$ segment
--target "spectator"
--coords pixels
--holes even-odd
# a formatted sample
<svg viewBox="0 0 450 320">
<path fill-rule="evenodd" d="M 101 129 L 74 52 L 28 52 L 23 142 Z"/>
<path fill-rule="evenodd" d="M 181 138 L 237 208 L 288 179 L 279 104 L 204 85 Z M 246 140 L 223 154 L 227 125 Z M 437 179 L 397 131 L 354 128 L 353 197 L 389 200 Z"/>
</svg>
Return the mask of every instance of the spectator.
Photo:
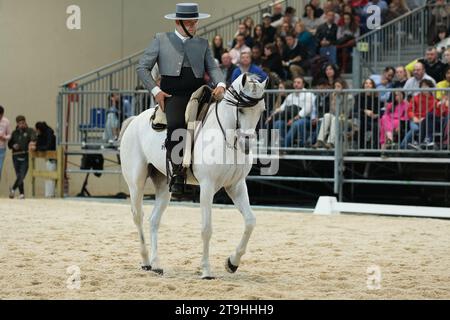
<svg viewBox="0 0 450 320">
<path fill-rule="evenodd" d="M 0 104 L 0 182 L 1 180 L 2 170 L 6 153 L 6 147 L 8 142 L 11 138 L 11 128 L 9 120 L 4 116 L 4 112 L 5 112 L 4 108 Z"/>
<path fill-rule="evenodd" d="M 232 63 L 232 60 L 230 54 L 226 52 L 222 56 L 221 61 L 222 59 L 222 64 L 220 65 L 220 69 L 222 72 L 226 81 L 227 88 L 231 85 L 232 81 L 231 82 L 233 71 L 238 67 Z"/>
<path fill-rule="evenodd" d="M 272 9 L 271 22 L 274 22 L 280 20 L 283 16 L 283 7 L 281 2 L 276 2 L 278 3 L 273 4 Z"/>
<path fill-rule="evenodd" d="M 445 66 L 440 60 L 439 62 L 438 54 L 436 48 L 431 47 L 427 49 L 425 59 L 419 59 L 418 61 L 423 63 L 424 64 L 426 73 L 431 77 L 437 82 L 442 81 L 444 77 L 444 70 Z"/>
<path fill-rule="evenodd" d="M 314 16 L 315 18 L 319 18 L 324 14 L 324 10 L 320 8 L 320 0 L 311 0 L 309 4 L 313 9 L 314 11 Z"/>
<path fill-rule="evenodd" d="M 282 60 L 280 55 L 276 49 L 275 45 L 270 43 L 271 44 L 266 44 L 264 48 L 264 54 L 263 58 L 262 63 L 263 70 L 267 73 L 272 72 L 276 73 L 279 78 L 285 80 L 286 78 L 285 72 L 282 65 Z"/>
<path fill-rule="evenodd" d="M 243 34 L 239 34 L 236 38 L 236 45 L 231 49 L 229 53 L 231 57 L 232 61 L 233 64 L 238 65 L 240 62 L 240 58 L 242 53 L 247 52 L 251 53 L 251 49 L 245 44 L 245 37 Z"/>
<path fill-rule="evenodd" d="M 334 88 L 334 83 L 331 87 L 329 83 L 325 78 L 319 78 L 315 87 L 316 89 L 321 91 L 315 95 L 315 101 L 313 105 L 313 109 L 311 113 L 311 144 L 316 144 L 316 139 L 317 133 L 320 128 L 320 122 L 323 122 L 323 118 L 325 114 L 330 112 L 331 104 L 331 95 L 327 90 Z"/>
<path fill-rule="evenodd" d="M 376 89 L 387 89 L 392 88 L 393 84 L 393 80 L 395 75 L 395 70 L 393 67 L 389 66 L 384 69 L 384 70 L 382 75 L 371 75 L 370 78 L 374 81 Z M 380 99 L 382 102 L 386 102 L 389 98 L 390 97 L 390 93 L 389 91 L 385 91 L 380 93 Z"/>
<path fill-rule="evenodd" d="M 355 100 L 354 119 L 357 119 L 358 123 L 359 139 L 359 145 L 361 149 L 366 148 L 366 144 L 371 141 L 372 142 L 372 146 L 376 145 L 376 140 L 377 138 L 375 134 L 378 123 L 377 119 L 379 115 L 380 106 L 378 94 L 374 92 L 361 92 L 355 96 Z M 362 88 L 367 90 L 368 89 L 375 89 L 376 86 L 373 80 L 369 78 L 364 81 Z"/>
<path fill-rule="evenodd" d="M 407 121 L 408 119 L 407 113 L 408 109 L 408 104 L 405 98 L 405 93 L 401 91 L 394 92 L 394 101 L 387 104 L 383 115 L 380 119 L 379 126 L 379 141 L 382 149 L 388 149 L 393 147 L 393 132 L 399 133 L 401 121 Z"/>
<path fill-rule="evenodd" d="M 262 82 L 267 78 L 267 74 L 254 64 L 252 62 L 251 53 L 245 52 L 244 51 L 241 55 L 240 59 L 240 63 L 239 67 L 234 70 L 232 76 L 232 82 L 236 79 L 242 74 L 247 72 L 250 73 L 257 75 L 259 78 L 260 82 Z"/>
<path fill-rule="evenodd" d="M 275 45 L 277 50 L 281 57 L 283 57 L 285 54 L 287 50 L 287 46 L 285 38 L 278 36 L 276 36 L 275 39 Z"/>
<path fill-rule="evenodd" d="M 36 151 L 52 151 L 56 150 L 56 137 L 53 129 L 48 126 L 46 122 L 37 122 L 35 126 L 37 136 L 36 145 Z M 45 180 L 45 197 L 55 197 L 55 180 Z M 56 171 L 56 159 L 48 159 L 46 162 L 47 171 Z"/>
<path fill-rule="evenodd" d="M 317 29 L 322 23 L 323 22 L 319 19 L 320 18 L 315 16 L 315 12 L 313 6 L 309 4 L 305 6 L 305 12 L 302 20 L 305 25 L 306 29 L 314 35 L 316 34 Z"/>
<path fill-rule="evenodd" d="M 398 66 L 395 70 L 395 77 L 392 86 L 392 88 L 403 88 L 405 85 L 408 79 L 408 75 L 406 70 L 404 66 Z"/>
<path fill-rule="evenodd" d="M 345 80 L 341 79 L 336 79 L 334 86 L 335 92 L 331 95 L 330 108 L 329 112 L 324 114 L 322 123 L 320 127 L 319 133 L 317 138 L 317 142 L 313 146 L 313 148 L 320 148 L 324 147 L 328 149 L 334 148 L 335 143 L 337 104 L 340 104 L 341 110 L 341 115 L 346 119 L 350 118 L 351 111 L 354 104 L 353 96 L 349 94 L 345 93 L 338 93 L 339 91 L 344 89 L 348 89 L 348 86 Z"/>
<path fill-rule="evenodd" d="M 416 89 L 420 88 L 420 84 L 422 80 L 426 79 L 430 80 L 433 84 L 433 88 L 436 84 L 436 83 L 434 79 L 427 74 L 426 75 L 424 63 L 420 62 L 416 62 L 414 66 L 413 77 L 409 78 L 406 82 L 404 88 L 405 89 Z M 412 94 L 414 96 L 419 94 L 419 92 L 415 91 L 417 92 L 407 92 L 407 94 L 408 100 Z"/>
<path fill-rule="evenodd" d="M 268 43 L 273 43 L 274 41 L 277 30 L 273 27 L 271 25 L 271 16 L 269 13 L 265 13 L 264 15 L 263 13 L 263 20 L 262 29 L 263 33 L 264 45 Z"/>
<path fill-rule="evenodd" d="M 293 33 L 294 29 L 291 25 L 291 24 L 287 22 L 283 22 L 281 26 L 279 28 L 278 35 L 285 38 L 289 33 Z"/>
<path fill-rule="evenodd" d="M 286 99 L 280 107 L 269 117 L 269 121 L 278 115 L 282 115 L 274 122 L 274 129 L 280 130 L 281 145 L 285 147 L 292 147 L 293 142 L 295 137 L 299 136 L 299 146 L 303 148 L 306 137 L 306 132 L 310 126 L 311 119 L 310 118 L 314 101 L 314 95 L 310 92 L 306 92 L 305 85 L 305 81 L 303 77 L 296 77 L 294 80 L 294 89 L 300 91 L 288 95 Z M 287 126 L 290 126 L 289 130 L 286 133 Z"/>
<path fill-rule="evenodd" d="M 319 51 L 321 56 L 327 56 L 330 62 L 334 64 L 336 63 L 336 49 L 335 45 L 337 38 L 337 26 L 334 22 L 335 15 L 333 11 L 328 11 L 326 14 L 327 18 L 327 22 L 319 26 L 316 33 L 316 38 L 320 45 L 320 49 Z"/>
<path fill-rule="evenodd" d="M 341 69 L 345 73 L 350 71 L 351 61 L 352 48 L 356 45 L 356 38 L 358 38 L 360 34 L 359 27 L 354 20 L 352 15 L 344 12 L 343 17 L 343 23 L 338 27 L 337 34 L 337 39 L 336 44 L 337 54 L 339 58 Z"/>
<path fill-rule="evenodd" d="M 235 37 L 232 44 L 232 48 L 234 48 L 235 47 L 237 43 L 237 39 L 239 35 L 243 35 L 244 37 L 244 41 L 246 46 L 250 48 L 253 46 L 253 39 L 251 35 L 251 28 L 250 31 L 244 23 L 240 23 L 238 27 L 238 31 L 236 32 Z"/>
<path fill-rule="evenodd" d="M 278 20 L 273 22 L 272 25 L 272 26 L 276 28 L 281 26 L 283 23 L 287 23 L 293 28 L 295 24 L 298 20 L 298 17 L 295 16 L 296 12 L 296 9 L 292 7 L 287 7 L 285 11 L 284 16 Z"/>
<path fill-rule="evenodd" d="M 339 77 L 339 71 L 336 65 L 332 64 L 326 64 L 323 70 L 323 74 L 320 75 L 320 78 L 323 78 L 328 84 L 329 88 L 334 88 L 334 84 L 335 82 Z"/>
<path fill-rule="evenodd" d="M 308 56 L 312 58 L 315 54 L 316 50 L 316 44 L 314 36 L 306 29 L 305 24 L 301 21 L 297 22 L 295 26 L 294 31 L 298 40 L 300 44 L 307 48 Z"/>
<path fill-rule="evenodd" d="M 437 84 L 436 87 L 439 88 L 450 88 L 450 65 L 447 65 L 445 72 L 445 79 Z M 436 93 L 436 97 L 438 100 L 442 100 L 443 97 L 446 96 L 448 97 L 449 93 L 447 93 L 444 91 L 437 91 Z"/>
<path fill-rule="evenodd" d="M 290 80 L 286 80 L 288 81 L 281 81 L 278 87 L 278 90 L 282 91 L 277 95 L 277 97 L 275 101 L 274 110 L 278 110 L 284 102 L 288 95 L 284 90 L 290 90 L 294 89 L 293 82 Z"/>
<path fill-rule="evenodd" d="M 247 28 L 247 29 L 249 32 L 253 30 L 255 25 L 254 20 L 249 16 L 248 16 L 244 19 L 243 23 Z"/>
<path fill-rule="evenodd" d="M 15 191 L 18 187 L 20 193 L 19 198 L 24 199 L 25 198 L 24 185 L 24 180 L 26 176 L 28 169 L 29 160 L 28 159 L 28 152 L 30 143 L 36 141 L 36 136 L 34 130 L 28 127 L 25 117 L 21 115 L 16 117 L 17 128 L 13 132 L 11 138 L 8 143 L 8 147 L 12 149 L 13 159 L 13 163 L 16 175 L 16 180 L 14 184 L 10 189 L 9 198 L 13 199 L 15 195 Z"/>
<path fill-rule="evenodd" d="M 332 11 L 334 15 L 334 21 L 332 21 L 336 24 L 338 23 L 340 19 L 340 15 L 336 12 L 336 10 L 332 1 L 326 1 L 323 6 L 324 8 L 324 12 L 320 18 L 320 19 L 322 23 L 326 23 L 328 21 L 327 14 L 328 12 Z"/>
<path fill-rule="evenodd" d="M 262 58 L 263 54 L 262 47 L 261 47 L 258 45 L 254 45 L 251 50 L 252 61 L 254 65 L 258 66 L 258 67 L 262 68 Z"/>
<path fill-rule="evenodd" d="M 440 51 L 440 50 L 444 51 L 445 49 L 445 46 L 442 45 L 450 35 L 449 34 L 450 31 L 448 30 L 446 26 L 440 26 L 438 27 L 437 28 L 436 35 L 433 40 L 432 39 L 431 45 L 436 46 L 437 50 Z M 444 49 L 444 50 L 442 50 L 442 46 Z"/>
<path fill-rule="evenodd" d="M 449 48 L 445 50 L 442 55 L 442 63 L 447 66 L 450 65 L 450 48 Z"/>
<path fill-rule="evenodd" d="M 260 50 L 262 48 L 266 41 L 265 41 L 262 25 L 259 24 L 255 26 L 253 36 L 253 45 L 252 49 L 255 46 L 259 46 Z"/>
<path fill-rule="evenodd" d="M 450 24 L 450 7 L 446 2 L 445 0 L 436 0 L 436 4 L 432 7 L 431 12 L 431 24 L 430 28 L 427 29 L 429 30 L 435 30 L 440 26 L 444 26 L 448 28 Z"/>
<path fill-rule="evenodd" d="M 410 11 L 409 7 L 408 6 L 405 1 L 406 0 L 391 0 L 391 2 L 389 5 L 385 18 L 386 23 L 395 19 L 405 14 Z"/>
<path fill-rule="evenodd" d="M 344 19 L 343 14 L 347 13 L 351 15 L 353 18 L 353 20 L 358 27 L 360 26 L 360 21 L 361 19 L 359 15 L 357 14 L 355 9 L 349 4 L 344 3 L 342 7 L 342 11 L 341 16 L 338 23 L 337 24 L 338 26 L 343 24 L 344 23 Z"/>
<path fill-rule="evenodd" d="M 221 58 L 223 54 L 225 51 L 223 44 L 223 39 L 220 35 L 216 35 L 213 40 L 212 48 L 213 56 L 219 63 L 220 64 L 222 63 Z"/>
<path fill-rule="evenodd" d="M 291 33 L 286 36 L 287 49 L 283 57 L 283 65 L 288 73 L 291 77 L 291 79 L 304 75 L 307 67 L 307 63 L 308 55 L 307 49 L 300 43 L 293 33 Z"/>
<path fill-rule="evenodd" d="M 410 120 L 410 129 L 407 133 L 400 146 L 401 149 L 408 147 L 418 150 L 420 149 L 420 144 L 424 139 L 424 146 L 429 147 L 434 145 L 433 136 L 436 123 L 441 121 L 441 115 L 448 113 L 448 109 L 444 107 L 442 110 L 439 106 L 431 91 L 423 91 L 413 97 L 408 108 L 408 117 Z M 429 79 L 424 79 L 420 81 L 420 88 L 425 89 L 435 87 L 434 83 Z M 419 133 L 418 141 L 414 140 L 414 137 Z"/>
<path fill-rule="evenodd" d="M 119 119 L 120 102 L 121 98 L 119 93 L 114 92 L 109 95 L 109 108 L 107 112 L 105 124 L 105 130 L 103 134 L 103 140 L 109 144 L 113 144 L 118 139 L 120 130 L 120 117 Z M 116 91 L 115 89 L 111 91 Z"/>
<path fill-rule="evenodd" d="M 367 18 L 368 16 L 372 14 L 373 13 L 368 14 L 368 9 L 372 6 L 377 6 L 380 8 L 381 12 L 381 23 L 384 23 L 386 14 L 387 14 L 389 8 L 387 3 L 383 0 L 371 0 L 373 1 L 369 1 L 363 9 L 362 11 L 362 15 Z"/>
</svg>

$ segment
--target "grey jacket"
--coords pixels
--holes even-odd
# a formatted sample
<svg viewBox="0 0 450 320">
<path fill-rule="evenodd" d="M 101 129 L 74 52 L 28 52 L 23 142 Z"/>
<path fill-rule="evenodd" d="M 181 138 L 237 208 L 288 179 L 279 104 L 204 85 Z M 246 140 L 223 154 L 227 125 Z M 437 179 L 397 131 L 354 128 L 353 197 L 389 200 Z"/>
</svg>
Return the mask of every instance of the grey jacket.
<svg viewBox="0 0 450 320">
<path fill-rule="evenodd" d="M 196 78 L 203 78 L 206 70 L 215 85 L 221 82 L 225 82 L 224 77 L 213 57 L 207 40 L 196 36 L 183 42 L 174 32 L 158 33 L 145 51 L 136 68 L 139 78 L 144 84 L 146 88 L 150 91 L 157 85 L 151 74 L 151 70 L 157 62 L 161 76 L 179 76 L 183 65 L 183 61 L 185 54 L 188 58 L 194 74 Z"/>
</svg>

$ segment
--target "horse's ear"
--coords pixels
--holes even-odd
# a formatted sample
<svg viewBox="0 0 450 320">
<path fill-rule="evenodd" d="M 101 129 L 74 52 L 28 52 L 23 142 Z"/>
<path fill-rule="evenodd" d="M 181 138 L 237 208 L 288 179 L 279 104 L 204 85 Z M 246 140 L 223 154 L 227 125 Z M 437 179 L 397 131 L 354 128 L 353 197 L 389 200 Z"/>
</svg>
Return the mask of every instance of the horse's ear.
<svg viewBox="0 0 450 320">
<path fill-rule="evenodd" d="M 269 81 L 270 83 L 269 78 L 268 76 L 266 79 L 262 84 L 264 85 L 264 89 L 267 89 L 269 85 Z"/>
<path fill-rule="evenodd" d="M 242 78 L 242 86 L 244 89 L 247 79 L 247 73 L 244 73 L 243 77 Z"/>
</svg>

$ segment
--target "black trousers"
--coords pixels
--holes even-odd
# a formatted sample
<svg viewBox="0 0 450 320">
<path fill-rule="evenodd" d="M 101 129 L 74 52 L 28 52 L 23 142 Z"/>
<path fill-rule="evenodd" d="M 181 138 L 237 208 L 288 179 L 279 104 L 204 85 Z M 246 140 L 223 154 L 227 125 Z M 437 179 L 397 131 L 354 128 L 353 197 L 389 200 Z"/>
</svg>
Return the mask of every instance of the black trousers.
<svg viewBox="0 0 450 320">
<path fill-rule="evenodd" d="M 14 190 L 19 189 L 20 194 L 24 194 L 24 180 L 26 176 L 28 169 L 29 162 L 28 161 L 28 154 L 24 154 L 26 155 L 13 155 L 13 163 L 16 175 L 16 180 L 12 188 Z"/>
<path fill-rule="evenodd" d="M 167 132 L 166 149 L 173 165 L 181 165 L 184 153 L 184 149 L 186 138 L 186 133 L 185 114 L 187 103 L 189 102 L 190 96 L 173 96 L 165 99 L 165 110 L 167 121 Z"/>
</svg>

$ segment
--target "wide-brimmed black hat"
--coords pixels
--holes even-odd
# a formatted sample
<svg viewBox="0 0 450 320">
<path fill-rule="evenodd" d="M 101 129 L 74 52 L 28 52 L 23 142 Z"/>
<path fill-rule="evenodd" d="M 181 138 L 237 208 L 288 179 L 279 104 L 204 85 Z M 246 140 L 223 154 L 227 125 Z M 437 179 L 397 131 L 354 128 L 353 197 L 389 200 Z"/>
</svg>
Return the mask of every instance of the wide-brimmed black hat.
<svg viewBox="0 0 450 320">
<path fill-rule="evenodd" d="M 210 17 L 210 14 L 200 13 L 199 12 L 197 3 L 178 3 L 180 4 L 176 4 L 176 13 L 169 14 L 165 16 L 166 19 L 175 20 L 186 20 L 205 19 Z"/>
</svg>

